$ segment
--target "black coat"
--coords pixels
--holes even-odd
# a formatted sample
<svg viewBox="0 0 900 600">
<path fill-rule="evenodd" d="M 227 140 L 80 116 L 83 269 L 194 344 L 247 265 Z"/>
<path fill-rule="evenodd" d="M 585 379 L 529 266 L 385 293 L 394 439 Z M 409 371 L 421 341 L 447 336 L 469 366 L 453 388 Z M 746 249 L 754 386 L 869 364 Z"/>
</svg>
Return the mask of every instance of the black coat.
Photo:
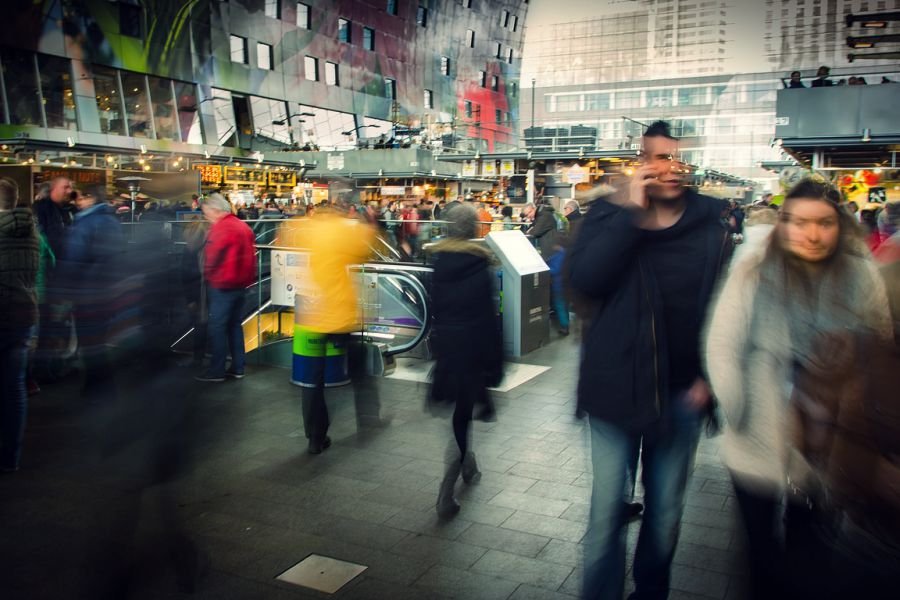
<svg viewBox="0 0 900 600">
<path fill-rule="evenodd" d="M 610 422 L 630 431 L 636 431 L 653 422 L 665 411 L 668 394 L 668 355 L 666 346 L 662 299 L 652 271 L 642 230 L 635 225 L 632 211 L 599 199 L 588 212 L 572 249 L 568 274 L 570 287 L 593 303 L 593 316 L 584 335 L 578 392 L 578 407 L 592 416 Z M 700 299 L 700 314 L 705 314 L 718 273 L 728 253 L 730 239 L 719 218 L 724 202 L 688 191 L 688 202 L 699 203 L 704 211 L 703 222 L 693 229 L 706 237 L 707 258 L 701 267 L 704 273 Z"/>
<path fill-rule="evenodd" d="M 494 276 L 490 266 L 490 254 L 485 248 L 474 243 L 449 239 L 438 243 L 430 251 L 434 254 L 431 293 L 433 312 L 432 346 L 436 357 L 432 398 L 452 402 L 458 399 L 458 394 L 479 394 L 486 387 L 498 385 L 502 377 L 502 341 L 500 320 L 494 302 Z"/>
</svg>

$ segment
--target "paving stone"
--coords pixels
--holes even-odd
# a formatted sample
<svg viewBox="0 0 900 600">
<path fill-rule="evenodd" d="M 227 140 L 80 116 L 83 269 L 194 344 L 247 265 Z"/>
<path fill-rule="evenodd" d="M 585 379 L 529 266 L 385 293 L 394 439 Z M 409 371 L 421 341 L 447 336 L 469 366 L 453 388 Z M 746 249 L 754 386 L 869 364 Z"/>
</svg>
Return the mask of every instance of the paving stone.
<svg viewBox="0 0 900 600">
<path fill-rule="evenodd" d="M 487 552 L 485 548 L 455 541 L 417 534 L 406 538 L 391 549 L 392 553 L 423 559 L 438 564 L 464 569 L 468 569 Z"/>
<path fill-rule="evenodd" d="M 723 552 L 718 549 L 698 545 L 687 542 L 682 539 L 679 542 L 673 562 L 681 565 L 708 570 L 727 575 L 746 573 L 746 563 L 733 552 Z"/>
<path fill-rule="evenodd" d="M 490 504 L 527 512 L 554 517 L 558 517 L 572 505 L 569 502 L 504 490 L 492 498 L 489 502 Z"/>
<path fill-rule="evenodd" d="M 473 571 L 497 576 L 553 590 L 557 590 L 571 573 L 572 567 L 551 563 L 497 550 L 490 550 L 471 567 Z"/>
<path fill-rule="evenodd" d="M 343 600 L 422 600 L 422 591 L 401 585 L 384 581 L 368 576 L 364 573 L 360 582 L 346 591 L 341 590 L 334 597 Z M 430 590 L 429 595 L 429 600 L 445 600 L 451 597 Z"/>
<path fill-rule="evenodd" d="M 725 504 L 727 497 L 722 495 L 703 492 L 694 492 L 686 495 L 686 505 L 715 510 L 720 511 L 724 509 Z"/>
<path fill-rule="evenodd" d="M 419 534 L 426 534 L 430 536 L 452 540 L 457 538 L 460 534 L 471 525 L 470 521 L 457 517 L 450 520 L 440 519 L 437 515 L 436 511 L 433 507 L 431 510 L 421 511 L 404 511 L 390 518 L 385 524 L 394 528 Z"/>
<path fill-rule="evenodd" d="M 528 557 L 536 557 L 550 541 L 548 538 L 512 530 L 478 524 L 474 524 L 469 527 L 459 536 L 458 540 L 470 544 L 517 554 Z"/>
<path fill-rule="evenodd" d="M 729 578 L 725 575 L 711 571 L 678 565 L 672 565 L 670 588 L 711 598 L 724 599 L 728 588 Z"/>
<path fill-rule="evenodd" d="M 590 501 L 590 490 L 582 487 L 564 484 L 544 480 L 540 480 L 527 490 L 526 495 L 532 495 L 575 503 L 588 504 Z"/>
<path fill-rule="evenodd" d="M 522 584 L 516 590 L 514 594 L 508 600 L 572 600 L 577 597 L 571 595 L 559 592 L 553 592 L 545 588 L 541 588 L 526 584 Z"/>
<path fill-rule="evenodd" d="M 536 557 L 541 560 L 547 561 L 574 567 L 579 567 L 583 565 L 584 559 L 584 545 L 582 544 L 555 539 L 549 541 Z"/>
<path fill-rule="evenodd" d="M 506 600 L 515 591 L 518 586 L 517 582 L 439 565 L 429 570 L 416 582 L 416 586 L 425 590 L 442 593 L 454 598 L 477 600 Z"/>
<path fill-rule="evenodd" d="M 730 546 L 733 535 L 731 530 L 707 527 L 692 524 L 691 526 L 682 528 L 680 534 L 680 541 L 721 550 L 727 550 Z"/>
<path fill-rule="evenodd" d="M 580 523 L 587 523 L 589 519 L 590 509 L 589 505 L 585 504 L 572 504 L 560 517 L 560 518 Z"/>
<path fill-rule="evenodd" d="M 549 517 L 535 518 L 534 514 L 518 511 L 503 523 L 502 527 L 546 537 L 574 542 L 580 541 L 584 536 L 586 529 L 586 525 L 566 520 Z"/>
<path fill-rule="evenodd" d="M 508 471 L 510 475 L 529 478 L 533 482 L 536 480 L 541 480 L 565 484 L 574 484 L 583 474 L 582 472 L 559 468 L 549 467 L 527 463 L 518 463 Z"/>
<path fill-rule="evenodd" d="M 472 522 L 492 526 L 498 526 L 511 516 L 515 511 L 506 507 L 495 506 L 476 501 L 469 492 L 478 488 L 468 487 L 457 493 L 457 497 L 461 504 L 461 510 L 457 517 Z"/>
<path fill-rule="evenodd" d="M 572 595 L 572 596 L 581 597 L 582 593 L 583 585 L 584 572 L 582 568 L 575 568 L 570 575 L 559 589 L 559 592 Z"/>
</svg>

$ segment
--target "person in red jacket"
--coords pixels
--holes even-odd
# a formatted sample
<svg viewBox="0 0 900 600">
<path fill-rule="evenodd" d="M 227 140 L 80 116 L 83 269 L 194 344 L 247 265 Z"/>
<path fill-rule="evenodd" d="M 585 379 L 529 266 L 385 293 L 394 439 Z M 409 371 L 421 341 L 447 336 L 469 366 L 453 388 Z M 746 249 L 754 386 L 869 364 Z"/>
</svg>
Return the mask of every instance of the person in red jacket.
<svg viewBox="0 0 900 600">
<path fill-rule="evenodd" d="M 221 382 L 227 377 L 238 379 L 244 377 L 245 355 L 243 332 L 241 327 L 245 288 L 253 284 L 256 278 L 255 239 L 253 232 L 246 224 L 233 215 L 228 201 L 222 196 L 214 193 L 209 195 L 200 205 L 205 217 L 211 224 L 203 254 L 203 271 L 208 289 L 208 334 L 212 348 L 212 357 L 208 370 L 195 378 L 200 381 Z M 226 349 L 231 351 L 231 364 L 226 372 Z"/>
</svg>

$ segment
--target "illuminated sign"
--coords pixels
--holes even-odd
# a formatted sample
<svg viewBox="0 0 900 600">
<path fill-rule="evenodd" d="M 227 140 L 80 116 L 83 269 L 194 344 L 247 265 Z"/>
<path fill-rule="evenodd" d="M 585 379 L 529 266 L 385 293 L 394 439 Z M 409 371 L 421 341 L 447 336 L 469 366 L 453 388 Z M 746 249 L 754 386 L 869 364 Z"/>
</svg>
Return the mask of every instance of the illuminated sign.
<svg viewBox="0 0 900 600">
<path fill-rule="evenodd" d="M 201 180 L 201 184 L 208 184 L 215 185 L 221 183 L 222 179 L 222 168 L 220 165 L 208 164 L 194 164 L 192 168 L 200 172 Z"/>
<path fill-rule="evenodd" d="M 238 184 L 245 183 L 261 185 L 265 185 L 266 181 L 266 171 L 259 169 L 247 169 L 240 167 L 226 167 L 224 169 L 224 182 L 227 184 Z"/>
<path fill-rule="evenodd" d="M 106 170 L 92 169 L 64 168 L 41 168 L 40 175 L 37 179 L 41 182 L 48 182 L 58 177 L 63 177 L 67 178 L 73 183 L 77 185 L 92 185 L 97 184 L 106 185 Z"/>
<path fill-rule="evenodd" d="M 293 171 L 268 171 L 268 185 L 287 185 L 292 187 L 296 185 L 296 173 Z"/>
</svg>

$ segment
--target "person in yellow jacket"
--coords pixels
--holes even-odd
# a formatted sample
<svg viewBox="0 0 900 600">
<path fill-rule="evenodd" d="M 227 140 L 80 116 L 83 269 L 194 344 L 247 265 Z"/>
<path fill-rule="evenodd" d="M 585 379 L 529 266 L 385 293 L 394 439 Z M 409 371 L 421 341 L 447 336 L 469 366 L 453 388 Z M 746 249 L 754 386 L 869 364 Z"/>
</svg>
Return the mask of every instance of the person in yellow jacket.
<svg viewBox="0 0 900 600">
<path fill-rule="evenodd" d="M 328 347 L 347 348 L 350 373 L 353 381 L 358 424 L 362 426 L 380 421 L 377 389 L 367 385 L 364 365 L 365 349 L 359 344 L 353 344 L 350 333 L 361 329 L 362 317 L 357 286 L 349 266 L 366 262 L 375 233 L 372 227 L 358 220 L 349 219 L 340 208 L 331 207 L 317 210 L 312 217 L 290 219 L 280 228 L 277 245 L 301 249 L 309 254 L 309 279 L 298 292 L 296 324 L 323 351 L 314 363 L 311 387 L 302 387 L 302 402 L 305 433 L 309 441 L 308 451 L 312 454 L 319 454 L 330 446 L 331 441 L 327 434 L 330 422 L 324 394 L 325 382 L 325 357 Z"/>
</svg>

